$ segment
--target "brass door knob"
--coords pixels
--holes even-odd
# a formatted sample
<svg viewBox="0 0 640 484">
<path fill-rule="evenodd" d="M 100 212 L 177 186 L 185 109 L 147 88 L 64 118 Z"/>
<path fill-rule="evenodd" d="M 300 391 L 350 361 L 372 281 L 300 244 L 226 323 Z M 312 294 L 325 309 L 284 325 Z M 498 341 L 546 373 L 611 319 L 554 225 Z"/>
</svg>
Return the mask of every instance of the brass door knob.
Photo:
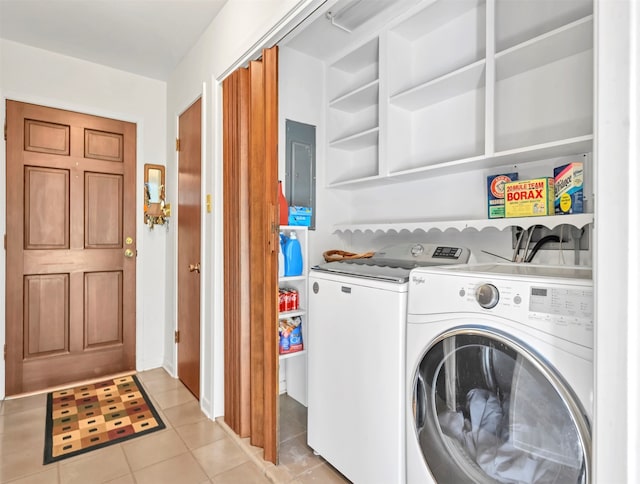
<svg viewBox="0 0 640 484">
<path fill-rule="evenodd" d="M 200 273 L 200 263 L 196 263 L 198 264 L 189 264 L 188 268 L 190 272 L 195 272 Z"/>
<path fill-rule="evenodd" d="M 130 249 L 126 249 L 124 253 L 124 256 L 128 258 L 130 258 L 134 257 L 134 251 Z"/>
</svg>

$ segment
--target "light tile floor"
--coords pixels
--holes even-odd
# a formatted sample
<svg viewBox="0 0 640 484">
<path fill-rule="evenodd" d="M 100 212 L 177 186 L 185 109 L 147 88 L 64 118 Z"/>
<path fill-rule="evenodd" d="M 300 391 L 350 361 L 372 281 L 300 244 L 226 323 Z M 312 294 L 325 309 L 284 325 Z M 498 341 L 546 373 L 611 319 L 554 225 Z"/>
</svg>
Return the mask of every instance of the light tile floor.
<svg viewBox="0 0 640 484">
<path fill-rule="evenodd" d="M 219 484 L 235 483 L 264 484 L 272 482 L 297 484 L 316 483 L 338 484 L 349 482 L 321 458 L 313 454 L 306 444 L 306 408 L 286 395 L 280 397 L 281 416 L 280 439 L 280 465 L 276 466 L 262 460 L 262 449 L 250 445 L 247 439 L 241 439 L 227 427 L 222 419 L 213 422 L 201 412 L 197 401 L 179 380 L 171 378 L 162 368 L 137 374 L 167 428 L 161 431 L 47 465 L 42 464 L 43 455 L 46 393 L 2 401 L 0 408 L 0 483 L 33 484 L 111 483 L 116 484 L 210 483 Z"/>
</svg>

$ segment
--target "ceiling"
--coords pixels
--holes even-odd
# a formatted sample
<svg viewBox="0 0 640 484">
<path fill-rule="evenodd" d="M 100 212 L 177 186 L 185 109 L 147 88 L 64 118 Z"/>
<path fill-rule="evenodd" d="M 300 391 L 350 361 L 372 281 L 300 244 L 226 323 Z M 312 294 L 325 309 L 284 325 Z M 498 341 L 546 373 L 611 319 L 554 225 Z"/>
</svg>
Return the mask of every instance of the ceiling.
<svg viewBox="0 0 640 484">
<path fill-rule="evenodd" d="M 115 68 L 159 80 L 167 80 L 170 74 L 197 41 L 227 0 L 0 0 L 0 38 L 6 39 Z"/>
</svg>

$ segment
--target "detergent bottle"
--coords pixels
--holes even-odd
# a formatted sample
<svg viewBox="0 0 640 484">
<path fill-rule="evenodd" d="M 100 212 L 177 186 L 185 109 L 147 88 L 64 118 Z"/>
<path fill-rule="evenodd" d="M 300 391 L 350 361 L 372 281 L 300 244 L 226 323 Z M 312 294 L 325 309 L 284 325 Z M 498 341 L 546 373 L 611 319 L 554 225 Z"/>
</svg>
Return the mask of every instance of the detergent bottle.
<svg viewBox="0 0 640 484">
<path fill-rule="evenodd" d="M 285 271 L 285 276 L 298 276 L 302 274 L 303 270 L 303 264 L 301 247 L 295 231 L 291 231 L 284 247 Z"/>
<path fill-rule="evenodd" d="M 279 237 L 279 243 L 278 266 L 278 277 L 283 277 L 285 274 L 285 261 L 284 254 L 285 236 L 283 232 L 280 232 Z"/>
</svg>

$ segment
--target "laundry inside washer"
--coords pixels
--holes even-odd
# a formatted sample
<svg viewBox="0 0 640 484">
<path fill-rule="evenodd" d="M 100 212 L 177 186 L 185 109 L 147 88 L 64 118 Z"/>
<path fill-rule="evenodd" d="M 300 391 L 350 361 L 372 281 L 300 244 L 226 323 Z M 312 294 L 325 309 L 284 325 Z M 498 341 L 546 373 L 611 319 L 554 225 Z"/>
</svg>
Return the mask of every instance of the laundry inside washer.
<svg viewBox="0 0 640 484">
<path fill-rule="evenodd" d="M 572 417 L 561 396 L 551 383 L 529 360 L 495 338 L 465 334 L 457 334 L 444 339 L 435 346 L 421 365 L 415 397 L 416 406 L 421 409 L 421 421 L 417 424 L 420 443 L 427 448 L 434 442 L 443 439 L 447 454 L 457 456 L 460 464 L 475 482 L 535 483 L 579 482 L 584 459 Z M 437 468 L 433 473 L 438 482 L 446 482 L 450 475 L 449 470 L 438 476 Z M 426 407 L 436 408 L 431 421 L 426 420 Z"/>
</svg>

